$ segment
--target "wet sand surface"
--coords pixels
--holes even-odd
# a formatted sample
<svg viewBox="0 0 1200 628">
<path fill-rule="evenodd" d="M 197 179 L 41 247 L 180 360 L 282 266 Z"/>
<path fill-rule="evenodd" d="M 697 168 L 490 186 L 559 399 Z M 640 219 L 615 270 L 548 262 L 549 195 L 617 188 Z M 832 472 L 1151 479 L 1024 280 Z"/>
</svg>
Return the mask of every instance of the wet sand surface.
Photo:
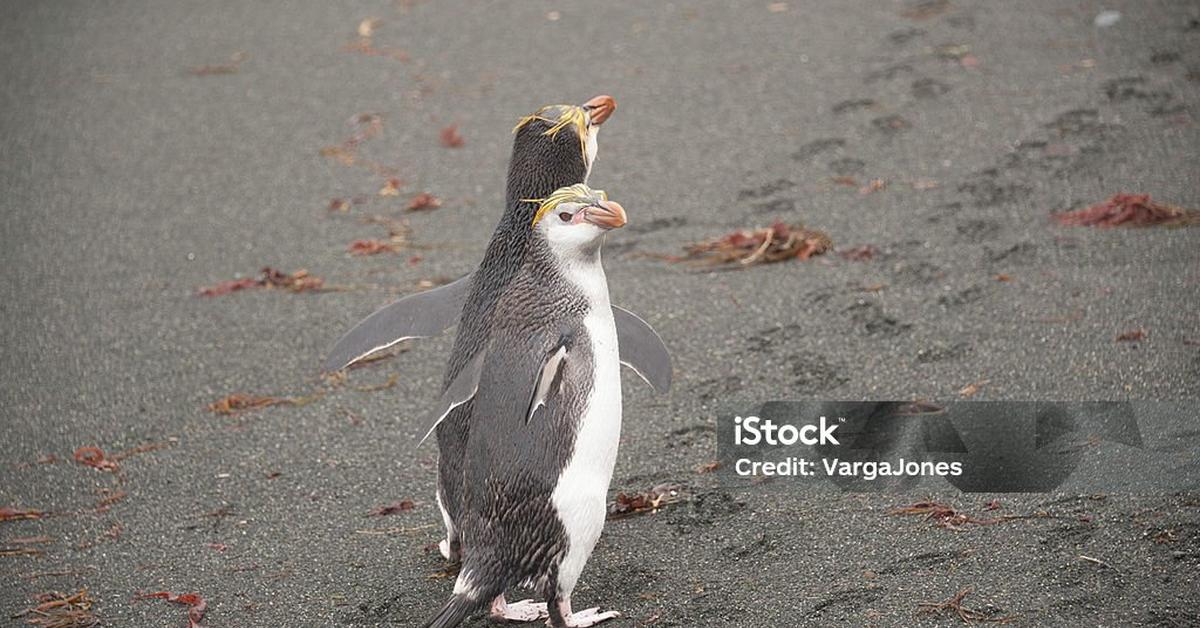
<svg viewBox="0 0 1200 628">
<path fill-rule="evenodd" d="M 0 506 L 51 513 L 43 518 L 0 522 L 0 548 L 32 551 L 0 556 L 0 612 L 6 617 L 33 605 L 36 592 L 88 590 L 105 625 L 184 626 L 186 609 L 158 600 L 132 601 L 139 591 L 199 592 L 208 602 L 206 626 L 416 625 L 434 612 L 453 585 L 435 548 L 442 525 L 433 499 L 435 447 L 418 447 L 419 419 L 436 398 L 452 336 L 418 342 L 333 384 L 318 379 L 316 369 L 337 336 L 381 304 L 474 269 L 500 212 L 513 123 L 540 105 L 612 93 L 620 106 L 602 133 L 592 182 L 628 209 L 630 226 L 610 236 L 604 257 L 613 299 L 656 326 L 675 356 L 675 388 L 661 397 L 626 372 L 624 432 L 612 493 L 679 483 L 683 499 L 658 511 L 610 522 L 575 594 L 575 606 L 622 610 L 614 626 L 961 625 L 955 611 L 919 612 L 972 586 L 962 604 L 988 618 L 1009 617 L 1019 625 L 1197 625 L 1200 493 L 1119 491 L 1124 469 L 1101 467 L 1115 489 L 1097 494 L 965 495 L 932 480 L 899 496 L 725 486 L 696 469 L 716 459 L 715 420 L 723 408 L 769 399 L 960 399 L 1003 400 L 1147 400 L 1175 402 L 1178 418 L 1165 433 L 1143 434 L 1152 452 L 1195 438 L 1200 378 L 1200 226 L 1101 229 L 1057 226 L 1050 217 L 1130 191 L 1183 207 L 1200 208 L 1200 12 L 1187 2 L 818 1 L 778 3 L 371 3 L 355 9 L 276 2 L 124 5 L 18 2 L 0 20 L 4 91 L 0 94 L 3 359 Z M 662 260 L 687 244 L 778 219 L 824 230 L 836 249 L 813 259 L 717 271 Z M 196 291 L 267 267 L 321 277 L 331 292 L 254 289 L 205 298 Z M 953 530 L 888 511 L 932 496 L 973 516 L 1049 514 Z M 232 393 L 293 398 L 298 402 L 225 415 L 205 408 Z M 115 471 L 90 468 L 72 457 L 84 445 L 126 454 Z M 380 239 L 400 250 L 353 257 L 347 247 L 356 239 Z M 437 195 L 440 208 L 405 212 L 419 192 Z M 439 131 L 455 124 L 464 145 L 444 147 Z M 373 518 L 373 509 L 406 499 L 413 508 Z M 874 254 L 856 262 L 837 253 L 870 245 Z M 1122 16 L 1108 28 L 1093 22 L 1107 8 Z"/>
</svg>

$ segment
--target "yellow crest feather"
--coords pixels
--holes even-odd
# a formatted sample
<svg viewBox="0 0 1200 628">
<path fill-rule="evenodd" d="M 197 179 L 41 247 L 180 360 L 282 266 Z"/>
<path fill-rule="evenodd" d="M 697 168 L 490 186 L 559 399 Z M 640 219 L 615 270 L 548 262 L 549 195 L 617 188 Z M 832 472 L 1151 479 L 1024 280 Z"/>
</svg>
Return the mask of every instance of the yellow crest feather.
<svg viewBox="0 0 1200 628">
<path fill-rule="evenodd" d="M 513 134 L 534 120 L 539 120 L 552 126 L 542 134 L 554 138 L 563 129 L 569 126 L 574 128 L 581 145 L 581 151 L 584 155 L 586 161 L 586 142 L 588 122 L 588 113 L 583 107 L 571 105 L 552 105 L 543 107 L 533 114 L 521 118 L 513 129 Z M 559 109 L 557 117 L 550 117 L 551 110 Z"/>
<path fill-rule="evenodd" d="M 607 194 L 602 190 L 594 190 L 583 183 L 557 189 L 544 199 L 520 199 L 525 202 L 539 203 L 539 207 L 533 218 L 531 225 L 535 225 L 548 213 L 552 211 L 564 202 L 575 201 L 592 204 L 607 199 Z"/>
</svg>

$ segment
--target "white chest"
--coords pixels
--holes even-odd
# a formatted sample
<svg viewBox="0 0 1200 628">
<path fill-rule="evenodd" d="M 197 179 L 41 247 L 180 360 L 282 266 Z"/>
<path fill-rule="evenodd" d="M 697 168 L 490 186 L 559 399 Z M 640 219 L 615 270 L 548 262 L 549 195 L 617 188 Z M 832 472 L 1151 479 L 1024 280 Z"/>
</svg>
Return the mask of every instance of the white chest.
<svg viewBox="0 0 1200 628">
<path fill-rule="evenodd" d="M 598 256 L 593 260 L 560 262 L 564 277 L 583 293 L 589 305 L 589 310 L 583 322 L 591 344 L 594 384 L 583 413 L 579 419 L 574 449 L 561 479 L 579 483 L 576 488 L 606 492 L 615 460 L 621 424 L 621 393 L 619 347 L 609 296 L 606 277 Z M 601 486 L 590 486 L 597 481 Z"/>
<path fill-rule="evenodd" d="M 591 468 L 596 476 L 595 480 L 603 484 L 596 489 L 606 493 L 617 454 L 622 417 L 622 399 L 618 342 L 611 310 L 607 305 L 590 313 L 584 321 L 592 345 L 594 384 L 585 411 L 580 420 L 573 454 L 567 470 L 575 463 Z"/>
<path fill-rule="evenodd" d="M 584 321 L 592 344 L 595 383 L 579 423 L 573 450 L 554 490 L 552 501 L 568 536 L 568 551 L 559 565 L 559 590 L 568 596 L 601 534 L 606 516 L 607 491 L 610 483 L 618 449 L 622 409 L 619 355 L 615 328 L 610 307 L 606 299 L 602 307 L 594 307 Z"/>
</svg>

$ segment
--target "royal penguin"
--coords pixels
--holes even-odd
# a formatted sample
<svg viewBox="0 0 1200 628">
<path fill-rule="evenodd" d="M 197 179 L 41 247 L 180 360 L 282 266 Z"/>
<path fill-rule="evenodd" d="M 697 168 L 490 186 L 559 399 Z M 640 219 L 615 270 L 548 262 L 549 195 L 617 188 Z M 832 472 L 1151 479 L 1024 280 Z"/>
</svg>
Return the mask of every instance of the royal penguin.
<svg viewBox="0 0 1200 628">
<path fill-rule="evenodd" d="M 580 105 L 550 105 L 520 119 L 514 130 L 514 140 L 507 178 L 506 207 L 478 270 L 450 284 L 404 298 L 372 314 L 339 340 L 325 364 L 325 371 L 336 370 L 405 339 L 435 335 L 457 324 L 458 332 L 445 375 L 443 391 L 449 398 L 461 397 L 466 393 L 448 387 L 478 352 L 491 325 L 494 304 L 507 291 L 526 254 L 532 234 L 529 224 L 540 205 L 532 200 L 546 197 L 558 188 L 586 182 L 598 151 L 598 128 L 615 112 L 616 102 L 609 96 L 598 96 Z M 442 554 L 451 561 L 460 561 L 456 522 L 460 499 L 456 488 L 463 469 L 461 456 L 470 427 L 464 420 L 471 408 L 465 407 L 452 413 L 438 430 L 439 468 L 437 499 L 448 535 L 439 545 Z M 670 355 L 658 334 L 642 319 L 621 307 L 611 306 L 619 340 L 620 359 L 657 390 L 668 391 L 671 381 Z"/>
<path fill-rule="evenodd" d="M 606 496 L 617 454 L 622 412 L 618 338 L 600 253 L 606 232 L 626 224 L 625 210 L 600 191 L 578 184 L 552 192 L 536 204 L 536 211 L 524 225 L 511 225 L 529 231 L 522 256 L 507 279 L 507 289 L 494 295 L 489 312 L 490 325 L 478 328 L 477 348 L 456 372 L 426 434 L 438 430 L 440 448 L 447 423 L 454 417 L 470 429 L 454 433 L 461 473 L 445 482 L 459 501 L 454 525 L 463 550 L 462 565 L 451 597 L 426 626 L 440 628 L 459 625 L 469 614 L 489 606 L 491 618 L 498 621 L 530 621 L 548 616 L 550 627 L 587 627 L 620 615 L 593 608 L 573 614 L 570 596 L 600 535 L 606 516 Z M 546 604 L 505 602 L 505 591 L 515 587 L 533 588 L 546 598 Z"/>
</svg>

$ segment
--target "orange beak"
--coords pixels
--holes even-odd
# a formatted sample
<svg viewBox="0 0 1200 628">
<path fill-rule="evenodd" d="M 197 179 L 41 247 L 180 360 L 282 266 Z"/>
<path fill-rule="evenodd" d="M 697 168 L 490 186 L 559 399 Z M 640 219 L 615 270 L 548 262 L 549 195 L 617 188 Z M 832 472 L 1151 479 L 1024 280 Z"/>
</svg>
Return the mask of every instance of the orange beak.
<svg viewBox="0 0 1200 628">
<path fill-rule="evenodd" d="M 600 95 L 591 99 L 582 105 L 585 110 L 589 111 L 591 124 L 599 126 L 612 115 L 616 108 L 616 102 L 611 96 L 605 95 Z"/>
<path fill-rule="evenodd" d="M 627 216 L 625 211 L 621 205 L 614 201 L 601 201 L 596 205 L 587 207 L 583 211 L 585 212 L 584 219 L 585 221 L 605 229 L 611 229 L 623 227 L 627 222 Z"/>
</svg>

